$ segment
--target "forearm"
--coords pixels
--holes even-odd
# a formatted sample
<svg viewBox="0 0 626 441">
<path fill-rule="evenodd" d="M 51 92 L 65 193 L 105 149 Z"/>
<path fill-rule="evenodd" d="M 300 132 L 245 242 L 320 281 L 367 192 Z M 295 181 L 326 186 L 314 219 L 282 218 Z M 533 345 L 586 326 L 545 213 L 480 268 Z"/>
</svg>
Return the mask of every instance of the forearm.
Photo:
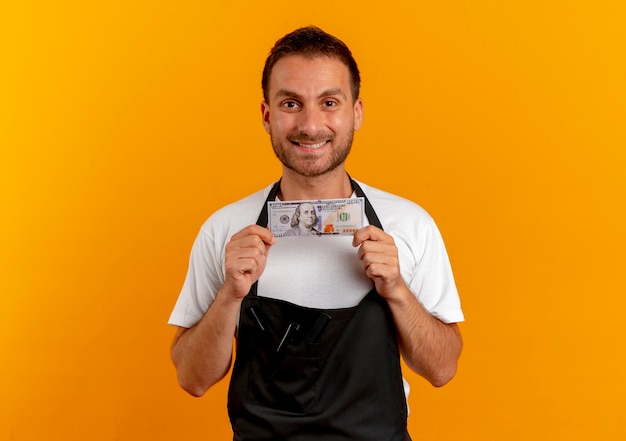
<svg viewBox="0 0 626 441">
<path fill-rule="evenodd" d="M 407 287 L 403 286 L 401 294 L 387 299 L 397 328 L 400 348 L 404 359 L 408 367 L 425 378 L 434 386 L 442 386 L 452 379 L 456 372 L 457 364 L 462 348 L 462 340 L 457 324 L 445 324 L 430 314 L 417 300 Z"/>
<path fill-rule="evenodd" d="M 233 342 L 241 300 L 225 295 L 220 289 L 215 300 L 200 321 L 190 329 L 181 328 L 178 332 L 172 345 L 171 353 L 174 364 L 177 370 L 178 380 L 181 387 L 193 396 L 201 396 L 212 386 L 226 375 L 231 365 Z"/>
</svg>

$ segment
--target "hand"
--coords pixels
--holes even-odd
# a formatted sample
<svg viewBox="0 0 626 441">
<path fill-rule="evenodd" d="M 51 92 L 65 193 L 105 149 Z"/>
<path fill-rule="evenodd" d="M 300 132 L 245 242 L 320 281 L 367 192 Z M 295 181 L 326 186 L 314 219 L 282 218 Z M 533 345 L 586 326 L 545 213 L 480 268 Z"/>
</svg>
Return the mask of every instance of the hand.
<svg viewBox="0 0 626 441">
<path fill-rule="evenodd" d="M 359 247 L 358 255 L 364 266 L 367 276 L 373 280 L 379 295 L 387 299 L 390 299 L 401 292 L 397 288 L 407 288 L 401 276 L 399 264 L 398 252 L 393 238 L 382 230 L 374 226 L 370 225 L 357 231 L 354 236 L 353 241 L 353 247 Z"/>
<path fill-rule="evenodd" d="M 237 299 L 241 299 L 247 295 L 253 283 L 257 281 L 265 269 L 267 258 L 270 248 L 275 242 L 275 238 L 271 232 L 267 229 L 257 225 L 252 225 L 245 228 L 232 236 L 225 249 L 225 281 L 224 286 L 233 298 Z"/>
</svg>

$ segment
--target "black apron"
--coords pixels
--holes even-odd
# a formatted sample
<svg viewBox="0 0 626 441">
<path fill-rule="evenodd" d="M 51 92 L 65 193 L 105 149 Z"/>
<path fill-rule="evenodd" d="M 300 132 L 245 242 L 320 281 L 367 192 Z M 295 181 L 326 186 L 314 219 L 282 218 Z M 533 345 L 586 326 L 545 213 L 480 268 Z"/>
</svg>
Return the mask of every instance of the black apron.
<svg viewBox="0 0 626 441">
<path fill-rule="evenodd" d="M 302 307 L 286 301 L 257 296 L 257 282 L 242 302 L 235 362 L 228 395 L 228 410 L 235 441 L 281 441 L 411 441 L 406 427 L 407 409 L 401 371 L 400 358 L 395 326 L 387 303 L 373 288 L 356 307 L 328 310 Z M 356 195 L 365 198 L 365 208 L 370 224 L 383 229 L 371 205 L 358 184 L 351 180 Z M 267 227 L 267 201 L 274 201 L 280 187 L 280 181 L 273 186 L 256 224 Z"/>
</svg>

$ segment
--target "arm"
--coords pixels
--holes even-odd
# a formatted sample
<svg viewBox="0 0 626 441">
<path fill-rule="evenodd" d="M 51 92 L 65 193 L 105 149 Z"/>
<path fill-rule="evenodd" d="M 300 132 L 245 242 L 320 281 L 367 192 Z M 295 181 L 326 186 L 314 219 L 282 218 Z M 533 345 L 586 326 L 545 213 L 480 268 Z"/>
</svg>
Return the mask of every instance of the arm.
<svg viewBox="0 0 626 441">
<path fill-rule="evenodd" d="M 213 385 L 223 378 L 229 370 L 232 358 L 232 346 L 241 302 L 248 293 L 252 285 L 260 276 L 264 270 L 269 250 L 275 239 L 267 229 L 252 225 L 235 234 L 226 246 L 225 265 L 225 282 L 218 292 L 214 301 L 198 323 L 190 328 L 178 328 L 171 349 L 171 356 L 177 371 L 179 383 L 184 390 L 195 396 L 201 396 Z"/>
<path fill-rule="evenodd" d="M 398 332 L 400 349 L 406 363 L 411 369 L 425 378 L 434 386 L 442 386 L 452 379 L 456 372 L 457 363 L 462 349 L 462 341 L 457 324 L 446 324 L 429 314 L 422 306 L 407 286 L 401 276 L 397 250 L 393 238 L 381 230 L 373 226 L 369 226 L 357 231 L 352 244 L 359 247 L 358 255 L 362 261 L 367 274 L 374 282 L 378 293 L 387 300 Z"/>
</svg>

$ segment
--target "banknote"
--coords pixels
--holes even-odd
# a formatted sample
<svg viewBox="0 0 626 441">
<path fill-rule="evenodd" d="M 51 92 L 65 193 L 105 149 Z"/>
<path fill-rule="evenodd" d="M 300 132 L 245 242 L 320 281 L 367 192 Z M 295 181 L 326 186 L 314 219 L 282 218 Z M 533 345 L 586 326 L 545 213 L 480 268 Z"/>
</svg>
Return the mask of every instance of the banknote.
<svg viewBox="0 0 626 441">
<path fill-rule="evenodd" d="M 328 235 L 332 234 L 343 235 L 352 235 L 363 226 L 364 214 L 364 198 L 347 198 L 341 199 L 305 201 L 268 202 L 269 229 L 277 237 L 311 235 Z"/>
</svg>

